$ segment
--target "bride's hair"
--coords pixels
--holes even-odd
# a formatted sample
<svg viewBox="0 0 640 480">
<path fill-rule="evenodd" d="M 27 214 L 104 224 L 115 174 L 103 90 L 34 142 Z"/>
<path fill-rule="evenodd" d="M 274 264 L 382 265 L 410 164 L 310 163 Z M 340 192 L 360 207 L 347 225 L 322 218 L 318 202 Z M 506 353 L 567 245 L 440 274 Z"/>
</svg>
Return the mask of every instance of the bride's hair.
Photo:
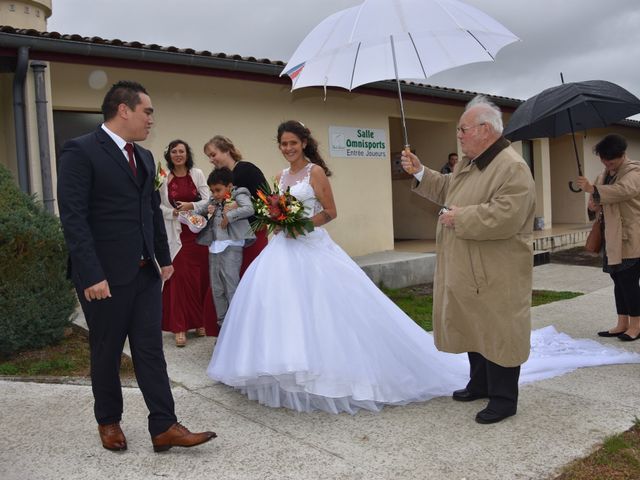
<svg viewBox="0 0 640 480">
<path fill-rule="evenodd" d="M 311 132 L 305 125 L 298 121 L 294 120 L 289 120 L 280 124 L 277 131 L 277 140 L 279 145 L 283 134 L 286 132 L 296 135 L 301 141 L 306 142 L 306 146 L 303 151 L 304 155 L 313 163 L 321 167 L 328 178 L 332 173 L 321 156 L 318 149 L 318 142 L 312 137 Z"/>
</svg>

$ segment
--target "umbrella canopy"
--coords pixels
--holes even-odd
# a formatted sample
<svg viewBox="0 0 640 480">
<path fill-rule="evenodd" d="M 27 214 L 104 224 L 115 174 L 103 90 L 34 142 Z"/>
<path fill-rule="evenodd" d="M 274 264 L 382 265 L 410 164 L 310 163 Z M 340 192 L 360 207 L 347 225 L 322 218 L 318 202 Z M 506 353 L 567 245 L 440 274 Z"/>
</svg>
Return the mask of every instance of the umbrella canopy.
<svg viewBox="0 0 640 480">
<path fill-rule="evenodd" d="M 594 80 L 580 82 L 568 83 L 547 89 L 529 99 L 518 107 L 511 117 L 503 135 L 512 141 L 558 136 L 578 130 L 584 130 L 606 126 L 640 112 L 640 99 L 621 87 L 608 81 Z"/>
<path fill-rule="evenodd" d="M 422 80 L 438 72 L 469 63 L 494 60 L 496 54 L 503 47 L 519 39 L 501 24 L 481 11 L 457 0 L 366 0 L 361 5 L 340 11 L 328 17 L 313 29 L 297 48 L 281 75 L 289 75 L 292 79 L 292 89 L 313 86 L 336 86 L 350 90 L 364 84 L 382 80 L 401 79 Z"/>
<path fill-rule="evenodd" d="M 371 82 L 395 79 L 397 83 L 405 145 L 408 148 L 405 117 L 399 79 L 423 80 L 437 72 L 469 63 L 494 60 L 496 54 L 503 47 L 518 40 L 516 36 L 495 20 L 482 12 L 457 0 L 365 0 L 361 5 L 337 12 L 327 18 L 311 31 L 298 47 L 280 75 L 290 75 L 293 89 L 311 86 L 338 86 L 349 90 Z"/>
</svg>

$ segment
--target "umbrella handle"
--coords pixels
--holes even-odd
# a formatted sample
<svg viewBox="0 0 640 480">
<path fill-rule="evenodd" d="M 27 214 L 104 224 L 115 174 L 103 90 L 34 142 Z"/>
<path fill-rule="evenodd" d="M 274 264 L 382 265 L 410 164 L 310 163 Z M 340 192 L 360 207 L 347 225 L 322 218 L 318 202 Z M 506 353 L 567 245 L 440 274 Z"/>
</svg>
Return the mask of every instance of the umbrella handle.
<svg viewBox="0 0 640 480">
<path fill-rule="evenodd" d="M 577 193 L 581 192 L 583 191 L 579 188 L 575 188 L 572 181 L 569 181 L 569 187 L 572 192 Z"/>
</svg>

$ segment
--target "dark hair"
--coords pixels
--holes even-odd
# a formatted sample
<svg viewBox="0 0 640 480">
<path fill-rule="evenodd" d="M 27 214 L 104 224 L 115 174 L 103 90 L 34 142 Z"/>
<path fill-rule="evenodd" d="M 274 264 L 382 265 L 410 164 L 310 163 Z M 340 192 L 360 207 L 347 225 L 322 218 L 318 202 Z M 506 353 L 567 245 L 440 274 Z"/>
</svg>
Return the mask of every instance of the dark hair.
<svg viewBox="0 0 640 480">
<path fill-rule="evenodd" d="M 204 146 L 205 148 L 209 145 L 212 145 L 222 152 L 225 153 L 229 153 L 233 160 L 237 162 L 241 160 L 242 156 L 233 143 L 229 138 L 221 135 L 216 135 L 207 142 Z"/>
<path fill-rule="evenodd" d="M 304 155 L 313 163 L 320 166 L 324 171 L 327 177 L 331 176 L 332 174 L 318 150 L 318 143 L 312 136 L 310 130 L 299 121 L 290 120 L 280 124 L 277 131 L 277 140 L 279 145 L 283 133 L 287 132 L 296 135 L 301 141 L 306 142 L 306 146 L 303 151 Z"/>
<path fill-rule="evenodd" d="M 458 157 L 458 153 L 454 152 L 450 153 L 448 155 L 448 160 L 450 160 L 452 156 L 454 156 Z"/>
<path fill-rule="evenodd" d="M 105 122 L 111 119 L 117 114 L 119 104 L 125 103 L 132 111 L 141 101 L 139 94 L 141 93 L 148 94 L 145 88 L 139 83 L 132 81 L 121 80 L 114 84 L 107 93 L 104 98 L 101 108 Z"/>
<path fill-rule="evenodd" d="M 233 175 L 231 170 L 225 167 L 214 169 L 209 175 L 207 179 L 207 184 L 208 186 L 220 184 L 225 186 L 233 183 Z"/>
<path fill-rule="evenodd" d="M 170 151 L 178 145 L 182 144 L 185 146 L 187 158 L 186 162 L 186 166 L 189 171 L 193 168 L 194 164 L 193 158 L 192 151 L 188 143 L 180 139 L 176 139 L 171 141 L 165 150 L 164 155 L 168 169 L 171 171 L 173 171 L 175 167 L 171 159 Z"/>
<path fill-rule="evenodd" d="M 609 134 L 596 144 L 592 151 L 603 160 L 610 160 L 622 157 L 622 155 L 626 152 L 627 146 L 627 141 L 623 136 L 615 134 Z"/>
</svg>

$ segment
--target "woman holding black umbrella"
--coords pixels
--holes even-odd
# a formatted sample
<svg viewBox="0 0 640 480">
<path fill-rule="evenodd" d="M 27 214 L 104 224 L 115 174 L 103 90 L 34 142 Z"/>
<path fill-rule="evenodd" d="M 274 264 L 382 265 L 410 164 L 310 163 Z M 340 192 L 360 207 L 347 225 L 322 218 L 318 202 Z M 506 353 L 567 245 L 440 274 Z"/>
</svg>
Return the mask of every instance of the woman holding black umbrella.
<svg viewBox="0 0 640 480">
<path fill-rule="evenodd" d="M 583 176 L 578 177 L 577 184 L 582 190 L 590 194 L 589 209 L 601 215 L 603 266 L 603 270 L 609 273 L 614 282 L 614 292 L 618 319 L 616 327 L 597 333 L 603 337 L 617 337 L 623 341 L 640 340 L 640 163 L 626 158 L 627 141 L 621 135 L 611 134 L 603 138 L 594 148 L 594 153 L 600 157 L 605 169 L 592 184 Z"/>
</svg>

